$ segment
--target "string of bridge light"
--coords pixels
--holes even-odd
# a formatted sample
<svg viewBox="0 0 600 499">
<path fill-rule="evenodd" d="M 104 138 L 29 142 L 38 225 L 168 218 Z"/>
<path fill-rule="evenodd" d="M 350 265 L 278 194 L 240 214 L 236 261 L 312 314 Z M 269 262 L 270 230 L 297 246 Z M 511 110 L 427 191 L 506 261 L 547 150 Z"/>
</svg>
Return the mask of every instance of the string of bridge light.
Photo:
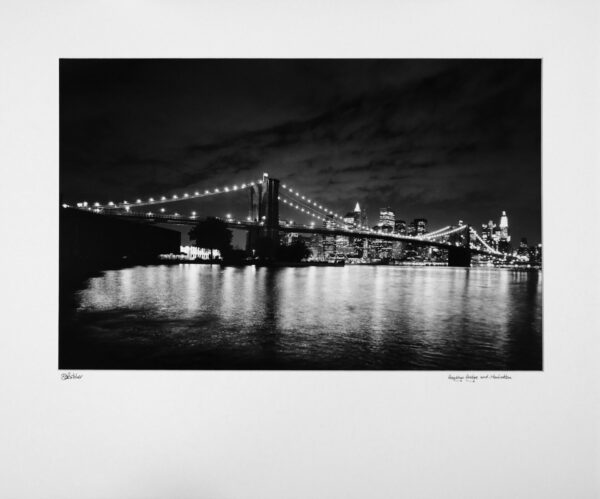
<svg viewBox="0 0 600 499">
<path fill-rule="evenodd" d="M 484 241 L 474 229 L 471 229 L 471 233 L 473 233 L 479 241 L 483 244 L 486 249 L 492 253 L 497 255 L 501 255 L 502 253 L 496 250 L 495 250 Z"/>
<path fill-rule="evenodd" d="M 289 206 L 294 209 L 309 216 L 317 219 L 323 221 L 331 220 L 331 216 L 324 216 L 319 212 L 311 207 L 304 205 L 299 204 L 295 202 L 296 200 L 290 197 L 284 196 L 284 197 L 280 196 L 277 198 L 285 204 L 283 205 Z"/>
<path fill-rule="evenodd" d="M 451 228 L 451 226 L 447 226 L 442 228 L 441 228 L 423 235 L 423 237 L 427 238 L 438 237 L 439 233 L 446 231 L 446 230 Z"/>
<path fill-rule="evenodd" d="M 106 204 L 102 204 L 98 202 L 92 203 L 85 201 L 77 203 L 76 207 L 90 210 L 99 209 L 110 209 L 123 208 L 128 211 L 131 206 L 148 206 L 183 201 L 232 192 L 245 189 L 263 181 L 259 179 L 257 182 L 252 181 L 247 183 L 243 183 L 239 185 L 235 184 L 231 186 L 225 186 L 221 188 L 207 189 L 203 191 L 197 190 L 191 193 L 186 192 L 180 195 L 174 194 L 168 198 L 168 196 L 150 197 L 146 199 L 138 198 L 133 202 L 129 202 L 125 199 L 123 202 L 117 203 L 110 201 Z"/>
<path fill-rule="evenodd" d="M 288 206 L 316 219 L 324 221 L 331 220 L 331 217 L 324 217 L 317 213 L 318 214 L 311 213 L 308 209 L 304 208 L 298 204 L 281 198 L 281 195 L 278 199 Z M 350 233 L 357 234 L 371 234 L 375 232 L 372 228 L 359 226 L 358 229 L 351 229 L 345 226 L 345 224 L 338 224 L 334 222 L 335 226 L 340 227 L 346 230 Z M 383 234 L 386 236 L 402 240 L 403 239 L 409 239 L 417 241 L 421 241 L 423 236 L 411 236 L 389 233 L 391 234 Z M 314 225 L 313 221 L 310 225 Z"/>
<path fill-rule="evenodd" d="M 300 193 L 300 192 L 289 187 L 285 184 L 281 184 L 284 190 L 281 194 L 289 196 L 286 191 L 286 190 L 293 195 L 298 202 L 303 202 L 308 205 L 315 211 L 319 211 L 323 212 L 327 215 L 333 216 L 333 218 L 342 219 L 342 217 L 326 207 Z"/>
<path fill-rule="evenodd" d="M 320 210 L 311 203 L 311 204 L 298 198 L 293 196 L 289 196 L 285 193 L 281 193 L 280 198 L 279 196 L 280 201 L 293 207 L 298 207 L 299 211 L 300 210 L 304 209 L 305 212 L 311 214 L 311 213 L 315 214 L 315 218 L 318 218 L 324 220 L 330 220 L 335 222 L 340 221 L 341 223 L 341 219 L 336 219 L 333 214 L 330 213 L 324 209 Z"/>
<path fill-rule="evenodd" d="M 465 225 L 462 225 L 450 230 L 446 232 L 436 234 L 432 233 L 425 234 L 423 237 L 430 238 L 435 238 L 444 237 L 463 230 L 465 229 Z"/>
</svg>

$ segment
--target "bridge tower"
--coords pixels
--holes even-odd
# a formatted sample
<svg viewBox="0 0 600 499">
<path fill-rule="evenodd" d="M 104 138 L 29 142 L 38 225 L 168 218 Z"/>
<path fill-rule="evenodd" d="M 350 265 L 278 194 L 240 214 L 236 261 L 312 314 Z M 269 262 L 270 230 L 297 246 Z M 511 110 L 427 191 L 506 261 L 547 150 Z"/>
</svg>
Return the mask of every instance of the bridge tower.
<svg viewBox="0 0 600 499">
<path fill-rule="evenodd" d="M 463 267 L 470 267 L 471 263 L 470 236 L 470 226 L 465 224 L 465 236 L 463 237 L 462 246 L 453 246 L 449 248 L 448 253 L 448 266 Z"/>
<path fill-rule="evenodd" d="M 251 250 L 256 249 L 256 244 L 259 238 L 270 242 L 270 252 L 272 257 L 279 243 L 279 186 L 280 182 L 278 179 L 270 178 L 265 172 L 261 181 L 251 186 L 249 190 L 250 202 L 250 211 L 249 216 L 251 220 L 260 224 L 257 229 L 248 231 L 247 250 Z"/>
</svg>

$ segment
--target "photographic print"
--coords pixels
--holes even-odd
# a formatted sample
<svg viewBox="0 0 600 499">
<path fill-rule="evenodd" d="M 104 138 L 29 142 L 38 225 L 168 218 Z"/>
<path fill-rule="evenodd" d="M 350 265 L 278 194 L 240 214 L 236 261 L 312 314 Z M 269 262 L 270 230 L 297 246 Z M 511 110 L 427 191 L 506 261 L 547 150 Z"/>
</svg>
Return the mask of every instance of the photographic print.
<svg viewBox="0 0 600 499">
<path fill-rule="evenodd" d="M 60 66 L 59 369 L 310 370 L 467 370 L 538 371 L 543 369 L 541 162 L 541 59 L 61 59 Z"/>
</svg>

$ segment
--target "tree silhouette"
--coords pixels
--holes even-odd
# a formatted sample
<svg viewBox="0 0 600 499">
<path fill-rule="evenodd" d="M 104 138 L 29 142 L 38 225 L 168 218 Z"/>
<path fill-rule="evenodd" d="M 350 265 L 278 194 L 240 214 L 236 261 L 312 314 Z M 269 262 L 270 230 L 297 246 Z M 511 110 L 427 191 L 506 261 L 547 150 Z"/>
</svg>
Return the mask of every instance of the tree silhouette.
<svg viewBox="0 0 600 499">
<path fill-rule="evenodd" d="M 278 251 L 278 243 L 266 237 L 259 237 L 256 242 L 255 247 L 256 256 L 261 260 L 272 260 L 277 255 Z"/>
<path fill-rule="evenodd" d="M 299 262 L 307 258 L 311 255 L 311 251 L 303 240 L 299 239 L 300 240 L 296 240 L 289 245 L 281 245 L 278 249 L 277 256 L 280 261 L 289 262 Z"/>
<path fill-rule="evenodd" d="M 213 261 L 213 250 L 218 249 L 222 255 L 229 251 L 231 248 L 232 233 L 223 221 L 213 217 L 209 217 L 204 220 L 197 223 L 189 232 L 190 239 L 195 242 L 197 247 L 210 249 L 211 257 Z"/>
</svg>

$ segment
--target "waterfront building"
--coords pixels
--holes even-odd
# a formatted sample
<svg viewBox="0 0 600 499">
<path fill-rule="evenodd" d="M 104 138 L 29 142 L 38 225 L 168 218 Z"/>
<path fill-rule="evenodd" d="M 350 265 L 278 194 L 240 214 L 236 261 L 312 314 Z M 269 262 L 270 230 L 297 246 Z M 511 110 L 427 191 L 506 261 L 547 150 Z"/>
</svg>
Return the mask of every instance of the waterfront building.
<svg viewBox="0 0 600 499">
<path fill-rule="evenodd" d="M 325 259 L 324 252 L 323 236 L 319 234 L 312 234 L 306 241 L 307 246 L 311 253 L 309 259 L 312 260 L 321 261 Z"/>
<path fill-rule="evenodd" d="M 211 250 L 206 248 L 199 248 L 195 246 L 187 245 L 189 246 L 180 246 L 180 251 L 182 259 L 194 260 L 198 259 L 203 260 L 209 260 L 211 255 Z M 214 248 L 213 253 L 214 258 L 221 258 L 220 251 Z"/>
</svg>

